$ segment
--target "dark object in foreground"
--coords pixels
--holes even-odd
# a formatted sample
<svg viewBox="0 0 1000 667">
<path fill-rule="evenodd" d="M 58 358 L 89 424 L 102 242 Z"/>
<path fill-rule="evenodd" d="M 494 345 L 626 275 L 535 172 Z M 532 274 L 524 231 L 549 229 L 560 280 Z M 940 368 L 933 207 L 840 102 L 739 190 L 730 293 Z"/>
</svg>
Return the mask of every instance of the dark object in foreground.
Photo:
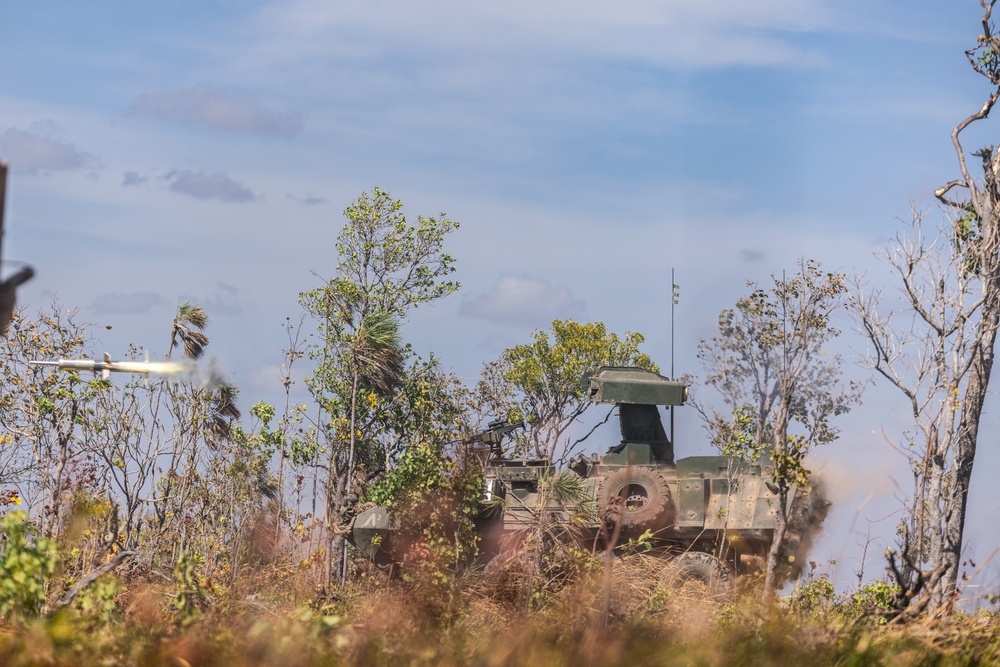
<svg viewBox="0 0 1000 667">
<path fill-rule="evenodd" d="M 5 334 L 11 320 L 16 301 L 16 288 L 31 279 L 34 275 L 32 267 L 26 265 L 21 267 L 12 275 L 0 282 L 0 335 Z M 0 161 L 0 258 L 2 258 L 2 243 L 4 231 L 4 218 L 8 165 Z"/>
</svg>

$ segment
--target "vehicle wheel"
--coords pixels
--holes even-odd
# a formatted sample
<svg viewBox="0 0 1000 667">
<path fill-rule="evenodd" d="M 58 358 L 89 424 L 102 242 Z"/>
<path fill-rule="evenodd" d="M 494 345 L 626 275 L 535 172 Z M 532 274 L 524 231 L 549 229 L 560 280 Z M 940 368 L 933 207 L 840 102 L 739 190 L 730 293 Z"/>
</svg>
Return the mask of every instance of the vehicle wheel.
<svg viewBox="0 0 1000 667">
<path fill-rule="evenodd" d="M 611 525 L 620 524 L 621 528 L 630 532 L 649 530 L 658 531 L 673 525 L 674 521 L 673 505 L 667 482 L 658 472 L 647 469 L 630 467 L 618 471 L 612 474 L 603 482 L 599 496 L 605 519 Z"/>
<path fill-rule="evenodd" d="M 671 589 L 683 588 L 691 584 L 703 586 L 711 596 L 725 598 L 731 596 L 733 591 L 733 580 L 729 567 L 722 561 L 711 554 L 702 552 L 687 552 L 676 557 L 663 569 L 660 579 L 660 583 L 664 588 Z"/>
</svg>

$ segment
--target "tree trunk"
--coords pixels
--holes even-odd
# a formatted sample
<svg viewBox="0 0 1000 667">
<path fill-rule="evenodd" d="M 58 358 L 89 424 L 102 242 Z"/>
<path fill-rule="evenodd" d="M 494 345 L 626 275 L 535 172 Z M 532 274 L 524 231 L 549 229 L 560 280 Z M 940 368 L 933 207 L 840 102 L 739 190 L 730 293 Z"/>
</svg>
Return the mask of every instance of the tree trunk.
<svg viewBox="0 0 1000 667">
<path fill-rule="evenodd" d="M 932 568 L 936 569 L 944 563 L 946 549 L 944 536 L 944 532 L 947 500 L 943 494 L 944 490 L 948 485 L 944 482 L 948 473 L 946 455 L 946 449 L 939 446 L 929 460 L 928 472 L 930 476 L 927 491 L 929 501 L 927 505 L 927 524 L 929 528 L 929 538 L 927 562 Z M 942 591 L 939 586 L 935 586 L 929 591 L 930 599 L 928 608 L 932 611 L 940 607 L 943 597 Z M 919 550 L 912 561 L 918 564 L 922 562 L 923 555 Z M 944 581 L 943 577 L 936 581 Z"/>
<path fill-rule="evenodd" d="M 983 306 L 980 344 L 977 348 L 969 374 L 969 381 L 962 406 L 959 430 L 954 444 L 952 486 L 943 503 L 943 528 L 941 561 L 932 561 L 945 569 L 932 592 L 931 612 L 952 606 L 956 596 L 969 490 L 976 452 L 980 421 L 991 375 L 994 357 L 993 352 L 997 333 L 996 324 L 1000 315 L 1000 286 L 994 278 L 989 281 L 989 289 L 992 293 Z"/>
<path fill-rule="evenodd" d="M 342 509 L 344 499 L 350 492 L 350 484 L 354 469 L 354 461 L 356 441 L 356 425 L 357 399 L 360 374 L 356 360 L 353 374 L 350 407 L 350 429 L 348 463 L 344 478 L 344 487 L 338 497 L 338 520 Z M 348 576 L 348 548 L 345 540 L 342 547 L 341 583 L 346 583 Z"/>
<path fill-rule="evenodd" d="M 775 520 L 775 527 L 771 546 L 768 555 L 765 573 L 765 578 L 763 594 L 763 601 L 766 606 L 772 603 L 775 595 L 776 577 L 776 571 L 780 554 L 783 548 L 787 526 L 787 513 L 788 485 L 782 479 L 778 485 L 779 489 L 778 498 L 779 505 Z"/>
<path fill-rule="evenodd" d="M 788 471 L 779 469 L 788 445 L 788 427 L 792 395 L 795 390 L 795 383 L 786 377 L 782 380 L 778 400 L 778 409 L 774 422 L 774 452 L 781 455 L 774 463 L 777 475 L 775 479 L 778 489 L 778 505 L 775 517 L 775 527 L 771 546 L 768 555 L 762 600 L 765 605 L 772 604 L 775 595 L 776 573 L 779 557 L 783 548 L 787 526 L 787 503 L 790 486 Z"/>
</svg>

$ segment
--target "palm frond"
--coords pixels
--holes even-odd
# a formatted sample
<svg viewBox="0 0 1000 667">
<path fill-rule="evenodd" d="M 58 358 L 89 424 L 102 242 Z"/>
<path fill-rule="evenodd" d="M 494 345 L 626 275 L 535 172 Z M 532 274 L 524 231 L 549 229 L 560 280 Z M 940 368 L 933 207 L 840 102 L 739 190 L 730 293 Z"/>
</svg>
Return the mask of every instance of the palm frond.
<svg viewBox="0 0 1000 667">
<path fill-rule="evenodd" d="M 179 338 L 184 348 L 185 355 L 190 358 L 197 359 L 203 355 L 210 339 L 202 332 L 208 326 L 208 317 L 202 307 L 185 301 L 179 305 L 173 321 L 167 355 L 168 359 Z"/>
<path fill-rule="evenodd" d="M 239 390 L 233 385 L 228 383 L 221 383 L 216 386 L 214 399 L 215 409 L 218 414 L 223 417 L 235 420 L 241 419 L 241 412 L 235 402 Z"/>
<path fill-rule="evenodd" d="M 205 430 L 206 440 L 213 449 L 217 447 L 219 442 L 229 438 L 232 430 L 232 422 L 241 418 L 241 412 L 236 404 L 238 389 L 233 385 L 218 379 L 208 390 L 208 400 L 210 412 L 205 421 Z"/>
<path fill-rule="evenodd" d="M 177 314 L 175 319 L 192 327 L 203 331 L 208 326 L 208 317 L 204 310 L 200 305 L 192 304 L 187 301 L 183 301 L 178 307 Z"/>
<path fill-rule="evenodd" d="M 549 480 L 549 487 L 552 499 L 564 505 L 575 505 L 587 499 L 588 495 L 588 490 L 584 483 L 583 478 L 576 474 L 568 471 L 560 471 L 552 476 Z"/>
<path fill-rule="evenodd" d="M 178 337 L 181 339 L 184 347 L 185 355 L 193 359 L 199 359 L 204 353 L 204 349 L 208 342 L 208 337 L 204 334 L 198 331 L 191 330 L 183 326 L 179 326 L 177 332 Z"/>
<path fill-rule="evenodd" d="M 367 315 L 363 318 L 350 347 L 357 367 L 361 384 L 381 398 L 389 397 L 400 384 L 405 360 L 397 323 L 394 317 L 387 313 L 376 312 Z"/>
</svg>

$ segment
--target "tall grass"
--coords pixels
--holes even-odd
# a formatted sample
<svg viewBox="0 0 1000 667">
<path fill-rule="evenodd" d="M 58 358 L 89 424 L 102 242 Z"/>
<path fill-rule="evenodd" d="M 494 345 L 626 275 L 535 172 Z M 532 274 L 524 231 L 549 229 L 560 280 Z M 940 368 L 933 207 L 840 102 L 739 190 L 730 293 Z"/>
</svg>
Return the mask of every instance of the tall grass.
<svg viewBox="0 0 1000 667">
<path fill-rule="evenodd" d="M 281 665 L 465 665 L 491 667 L 522 665 L 626 666 L 649 665 L 951 665 L 1000 664 L 1000 617 L 985 613 L 900 625 L 883 622 L 863 595 L 836 596 L 823 584 L 804 586 L 773 608 L 762 608 L 754 582 L 744 582 L 731 598 L 714 598 L 696 584 L 664 589 L 657 574 L 662 565 L 649 558 L 633 557 L 616 561 L 608 578 L 596 565 L 525 611 L 492 583 L 491 574 L 467 575 L 462 586 L 460 603 L 444 618 L 432 615 L 436 606 L 418 597 L 428 590 L 370 573 L 322 597 L 308 594 L 302 581 L 257 576 L 258 590 L 248 595 L 249 585 L 210 598 L 202 615 L 187 623 L 179 622 L 174 585 L 131 585 L 119 593 L 113 619 L 74 606 L 37 617 L 10 621 L 0 628 L 0 665 Z"/>
</svg>

